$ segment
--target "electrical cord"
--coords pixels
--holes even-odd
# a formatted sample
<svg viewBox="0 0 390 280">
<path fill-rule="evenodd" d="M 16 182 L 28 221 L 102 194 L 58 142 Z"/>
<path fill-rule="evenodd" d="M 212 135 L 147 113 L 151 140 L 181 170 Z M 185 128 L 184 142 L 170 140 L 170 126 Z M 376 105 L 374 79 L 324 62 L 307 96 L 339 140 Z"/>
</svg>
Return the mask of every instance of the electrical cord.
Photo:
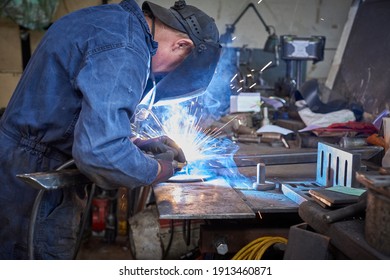
<svg viewBox="0 0 390 280">
<path fill-rule="evenodd" d="M 173 239 L 174 231 L 174 221 L 172 220 L 170 220 L 170 238 L 167 246 L 164 250 L 162 259 L 165 260 L 167 257 L 171 247 Z"/>
<path fill-rule="evenodd" d="M 73 259 L 76 259 L 80 248 L 85 228 L 85 226 L 89 217 L 89 209 L 91 208 L 92 202 L 96 187 L 96 185 L 94 182 L 91 186 L 91 188 L 87 203 L 86 207 L 85 208 L 85 213 L 83 214 L 83 218 L 81 223 L 78 237 L 75 248 Z"/>
<path fill-rule="evenodd" d="M 28 234 L 28 256 L 30 260 L 34 260 L 34 247 L 33 243 L 34 235 L 35 225 L 38 209 L 44 193 L 44 190 L 40 190 L 37 195 L 35 199 L 34 203 L 30 217 L 30 220 Z"/>
<path fill-rule="evenodd" d="M 277 243 L 280 243 L 287 244 L 287 239 L 283 237 L 278 237 L 266 236 L 254 240 L 246 245 L 233 256 L 232 260 L 260 260 L 263 256 L 266 250 L 271 246 Z"/>
<path fill-rule="evenodd" d="M 183 219 L 183 237 L 185 241 L 187 246 L 189 246 L 191 241 L 191 220 L 189 220 L 185 219 L 184 221 Z"/>
</svg>

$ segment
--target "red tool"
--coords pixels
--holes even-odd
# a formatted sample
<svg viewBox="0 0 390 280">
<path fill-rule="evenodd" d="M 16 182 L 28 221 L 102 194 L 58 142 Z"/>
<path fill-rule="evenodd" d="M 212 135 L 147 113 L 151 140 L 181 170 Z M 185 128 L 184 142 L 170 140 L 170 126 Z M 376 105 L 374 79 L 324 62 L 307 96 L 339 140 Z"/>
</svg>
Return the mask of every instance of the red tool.
<svg viewBox="0 0 390 280">
<path fill-rule="evenodd" d="M 104 231 L 106 227 L 106 221 L 109 211 L 109 202 L 108 198 L 100 197 L 98 197 L 93 199 L 92 204 L 92 230 L 98 232 Z"/>
</svg>

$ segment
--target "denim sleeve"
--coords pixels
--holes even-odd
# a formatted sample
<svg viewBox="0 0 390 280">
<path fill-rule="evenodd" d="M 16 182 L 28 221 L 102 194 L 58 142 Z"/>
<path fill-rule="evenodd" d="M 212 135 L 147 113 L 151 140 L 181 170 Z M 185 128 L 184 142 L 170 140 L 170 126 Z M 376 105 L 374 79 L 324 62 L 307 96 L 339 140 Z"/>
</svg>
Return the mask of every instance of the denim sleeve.
<svg viewBox="0 0 390 280">
<path fill-rule="evenodd" d="M 131 188 L 149 184 L 155 179 L 158 169 L 158 163 L 140 151 L 130 140 L 132 133 L 130 120 L 142 95 L 148 74 L 148 62 L 145 57 L 138 55 L 133 49 L 122 47 L 104 51 L 90 55 L 78 75 L 76 81 L 76 85 L 83 96 L 80 115 L 75 127 L 74 140 L 72 154 L 78 168 L 87 176 L 99 186 L 105 188 L 113 188 L 124 186 Z"/>
</svg>

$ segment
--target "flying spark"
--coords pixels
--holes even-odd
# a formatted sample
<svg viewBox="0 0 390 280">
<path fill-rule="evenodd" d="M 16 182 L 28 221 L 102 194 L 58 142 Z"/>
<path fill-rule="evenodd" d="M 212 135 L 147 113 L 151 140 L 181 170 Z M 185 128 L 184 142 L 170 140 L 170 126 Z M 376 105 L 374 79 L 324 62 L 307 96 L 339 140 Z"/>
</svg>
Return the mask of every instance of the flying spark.
<svg viewBox="0 0 390 280">
<path fill-rule="evenodd" d="M 178 104 L 164 107 L 163 113 L 157 115 L 151 110 L 150 117 L 144 124 L 141 131 L 137 131 L 139 137 L 150 138 L 166 135 L 176 142 L 183 151 L 186 157 L 187 164 L 179 174 L 210 174 L 215 177 L 215 171 L 220 176 L 233 185 L 240 181 L 239 185 L 245 188 L 251 187 L 251 182 L 244 176 L 238 172 L 233 157 L 238 148 L 237 144 L 222 135 L 224 128 L 230 125 L 236 118 L 235 116 L 219 128 L 204 128 L 204 116 L 201 107 L 196 106 L 196 103 L 191 102 L 190 105 L 184 106 Z"/>
<path fill-rule="evenodd" d="M 234 80 L 238 75 L 237 72 L 230 81 L 232 83 Z"/>
<path fill-rule="evenodd" d="M 272 61 L 270 61 L 260 70 L 260 74 L 261 73 L 272 64 Z"/>
</svg>

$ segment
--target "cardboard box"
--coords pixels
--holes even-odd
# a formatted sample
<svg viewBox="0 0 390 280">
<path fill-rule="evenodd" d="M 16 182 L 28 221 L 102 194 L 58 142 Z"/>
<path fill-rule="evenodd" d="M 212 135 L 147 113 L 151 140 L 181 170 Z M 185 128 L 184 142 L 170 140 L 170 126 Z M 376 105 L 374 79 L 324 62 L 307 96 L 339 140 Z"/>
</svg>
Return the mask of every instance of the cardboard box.
<svg viewBox="0 0 390 280">
<path fill-rule="evenodd" d="M 259 112 L 260 110 L 261 98 L 261 94 L 258 92 L 244 92 L 237 95 L 232 95 L 230 98 L 230 113 L 245 112 Z"/>
</svg>

